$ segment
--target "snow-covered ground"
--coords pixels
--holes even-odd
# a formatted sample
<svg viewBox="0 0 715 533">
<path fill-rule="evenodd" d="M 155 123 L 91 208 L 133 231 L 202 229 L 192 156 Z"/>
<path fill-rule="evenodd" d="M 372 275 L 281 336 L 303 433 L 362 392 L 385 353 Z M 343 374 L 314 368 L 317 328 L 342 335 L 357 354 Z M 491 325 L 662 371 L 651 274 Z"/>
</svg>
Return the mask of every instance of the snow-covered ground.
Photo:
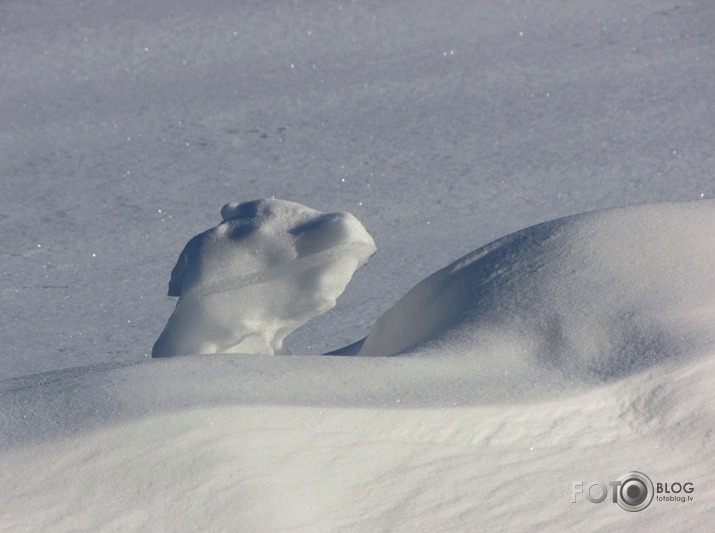
<svg viewBox="0 0 715 533">
<path fill-rule="evenodd" d="M 532 227 L 561 216 L 626 205 L 714 198 L 715 5 L 710 2 L 328 2 L 31 1 L 0 4 L 0 341 L 0 459 L 3 482 L 0 525 L 5 530 L 382 530 L 587 530 L 609 528 L 707 530 L 715 518 L 712 305 L 713 208 L 708 201 L 626 210 L 623 220 L 581 226 L 561 240 Z M 352 212 L 374 238 L 379 252 L 354 277 L 334 309 L 306 324 L 285 341 L 291 351 L 305 356 L 221 355 L 150 359 L 151 350 L 175 304 L 166 294 L 170 271 L 188 238 L 220 222 L 217 211 L 227 202 L 273 197 L 292 200 L 323 212 Z M 385 346 L 386 336 L 370 332 L 379 317 L 425 277 L 481 246 L 525 227 L 526 247 L 508 248 L 487 265 L 499 281 L 483 288 L 493 306 L 467 313 L 468 321 L 427 319 L 428 344 L 404 334 L 387 336 L 403 355 L 392 357 L 317 357 L 370 335 L 362 347 Z M 644 471 L 655 483 L 693 483 L 693 502 L 657 501 L 641 512 L 627 512 L 609 501 L 593 505 L 580 493 L 572 504 L 572 482 L 609 481 L 630 470 Z M 484 353 L 510 357 L 509 368 L 484 363 Z M 567 307 L 579 301 L 604 320 Z M 395 330 L 411 315 L 398 312 Z"/>
</svg>

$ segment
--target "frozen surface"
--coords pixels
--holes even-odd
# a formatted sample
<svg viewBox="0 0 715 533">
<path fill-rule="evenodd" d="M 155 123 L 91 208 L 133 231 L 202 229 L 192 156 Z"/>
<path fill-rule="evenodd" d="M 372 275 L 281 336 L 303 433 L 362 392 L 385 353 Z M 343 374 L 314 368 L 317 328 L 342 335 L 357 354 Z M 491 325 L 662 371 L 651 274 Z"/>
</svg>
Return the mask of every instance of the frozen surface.
<svg viewBox="0 0 715 533">
<path fill-rule="evenodd" d="M 293 202 L 273 199 L 227 204 L 221 209 L 222 223 L 196 236 L 187 243 L 171 273 L 168 294 L 179 298 L 175 309 L 152 351 L 154 357 L 211 353 L 246 353 L 287 354 L 282 342 L 286 336 L 312 318 L 332 308 L 357 269 L 365 264 L 376 250 L 373 239 L 358 220 L 348 213 L 322 213 Z"/>
<path fill-rule="evenodd" d="M 471 331 L 427 325 L 430 341 L 399 357 L 269 357 L 243 354 L 150 359 L 150 349 L 176 302 L 163 296 L 175 255 L 191 236 L 217 223 L 215 209 L 229 199 L 286 198 L 323 211 L 351 212 L 367 226 L 381 251 L 354 276 L 335 307 L 286 338 L 285 347 L 298 354 L 323 354 L 367 336 L 376 320 L 427 275 L 497 238 L 564 216 L 612 207 L 713 198 L 715 2 L 651 0 L 493 2 L 371 1 L 129 1 L 30 0 L 0 2 L 0 352 L 1 530 L 252 529 L 274 531 L 674 530 L 711 531 L 714 520 L 713 357 L 706 324 L 712 271 L 688 266 L 681 252 L 699 262 L 707 255 L 713 225 L 702 226 L 690 215 L 673 215 L 674 223 L 628 233 L 624 227 L 593 241 L 628 279 L 641 270 L 653 293 L 605 279 L 604 264 L 573 263 L 603 282 L 601 290 L 574 282 L 576 294 L 598 294 L 593 310 L 609 301 L 634 303 L 632 309 L 606 309 L 605 322 L 593 321 L 564 315 L 569 296 L 544 266 L 530 286 L 521 275 L 501 278 L 536 291 L 499 304 L 489 317 L 501 320 L 506 332 L 489 331 L 486 351 L 522 364 L 539 325 L 534 313 L 514 320 L 513 310 L 530 308 L 539 293 L 554 305 L 542 340 L 556 346 L 591 346 L 589 361 L 607 361 L 599 346 L 626 346 L 661 331 L 614 373 L 599 364 L 583 373 L 578 354 L 552 361 L 537 372 L 495 375 L 482 360 L 455 349 L 476 347 Z M 608 480 L 636 468 L 657 481 L 693 481 L 693 503 L 656 502 L 639 514 L 612 505 L 570 501 L 572 480 Z M 653 244 L 655 231 L 665 231 L 664 249 L 678 252 L 646 264 L 639 254 Z M 660 289 L 686 288 L 683 300 L 661 300 Z M 491 286 L 488 294 L 513 295 L 509 286 Z M 693 279 L 659 266 L 681 264 Z M 601 330 L 621 315 L 615 337 Z M 676 313 L 654 311 L 659 302 Z M 690 289 L 705 286 L 700 300 Z"/>
</svg>

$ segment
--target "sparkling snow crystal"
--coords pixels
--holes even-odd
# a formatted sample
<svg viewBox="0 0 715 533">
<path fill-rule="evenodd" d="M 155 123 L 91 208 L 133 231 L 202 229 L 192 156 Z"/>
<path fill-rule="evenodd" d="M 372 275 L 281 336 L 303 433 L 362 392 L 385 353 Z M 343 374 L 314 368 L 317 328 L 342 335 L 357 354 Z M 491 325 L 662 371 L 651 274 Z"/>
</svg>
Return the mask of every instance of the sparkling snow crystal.
<svg viewBox="0 0 715 533">
<path fill-rule="evenodd" d="M 282 342 L 288 334 L 312 318 L 332 308 L 357 269 L 366 263 L 376 250 L 374 241 L 359 221 L 349 213 L 323 213 L 292 202 L 277 200 L 258 200 L 240 204 L 226 204 L 221 211 L 223 222 L 191 239 L 183 250 L 171 275 L 168 294 L 180 298 L 164 330 L 154 346 L 152 356 L 158 357 L 182 354 L 228 352 L 287 354 Z"/>
</svg>

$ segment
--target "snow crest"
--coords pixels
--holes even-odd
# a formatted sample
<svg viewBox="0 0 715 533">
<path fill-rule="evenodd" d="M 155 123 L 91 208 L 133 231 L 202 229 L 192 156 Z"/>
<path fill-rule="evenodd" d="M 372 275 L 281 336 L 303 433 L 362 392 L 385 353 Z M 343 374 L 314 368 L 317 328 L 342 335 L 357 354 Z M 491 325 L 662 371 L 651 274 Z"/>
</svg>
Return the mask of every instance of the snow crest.
<svg viewBox="0 0 715 533">
<path fill-rule="evenodd" d="M 244 203 L 229 203 L 220 210 L 223 220 L 219 225 L 196 236 L 187 243 L 172 271 L 168 294 L 180 297 L 175 309 L 152 351 L 154 357 L 217 352 L 281 354 L 288 352 L 282 344 L 286 336 L 311 318 L 332 308 L 357 269 L 366 263 L 376 250 L 373 239 L 358 220 L 350 213 L 323 213 L 293 202 L 271 199 L 263 199 Z"/>
</svg>

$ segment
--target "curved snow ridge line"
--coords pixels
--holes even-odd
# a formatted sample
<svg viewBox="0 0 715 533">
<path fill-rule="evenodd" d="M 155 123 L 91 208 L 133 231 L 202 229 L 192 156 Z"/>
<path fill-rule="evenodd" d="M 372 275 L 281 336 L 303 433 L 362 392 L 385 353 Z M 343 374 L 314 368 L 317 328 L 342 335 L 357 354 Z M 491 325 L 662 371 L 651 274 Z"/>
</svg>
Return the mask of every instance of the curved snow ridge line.
<svg viewBox="0 0 715 533">
<path fill-rule="evenodd" d="M 683 203 L 658 204 L 585 213 L 548 222 L 511 234 L 463 257 L 420 282 L 378 320 L 369 335 L 354 348 L 335 351 L 360 355 L 395 355 L 413 352 L 448 352 L 480 359 L 484 371 L 498 373 L 516 369 L 553 368 L 571 379 L 605 381 L 619 379 L 671 358 L 711 348 L 715 343 L 715 206 L 714 200 Z"/>
<path fill-rule="evenodd" d="M 96 365 L 34 375 L 0 382 L 0 441 L 5 445 L 58 437 L 92 430 L 158 412 L 170 412 L 203 406 L 228 405 L 261 405 L 393 408 L 466 405 L 497 402 L 512 403 L 518 398 L 546 397 L 549 393 L 543 383 L 526 383 L 519 378 L 495 388 L 493 379 L 482 382 L 478 374 L 466 376 L 463 368 L 426 358 L 351 358 L 315 356 L 271 357 L 252 354 L 205 355 L 158 359 L 122 366 Z"/>
<path fill-rule="evenodd" d="M 382 358 L 334 358 L 317 356 L 267 357 L 259 355 L 189 356 L 114 367 L 92 366 L 42 374 L 0 382 L 0 448 L 11 448 L 98 431 L 135 420 L 192 410 L 219 407 L 242 409 L 252 406 L 299 407 L 330 409 L 430 410 L 477 409 L 479 419 L 468 430 L 477 438 L 482 417 L 492 417 L 506 428 L 502 438 L 507 441 L 512 432 L 520 432 L 519 425 L 508 426 L 516 411 L 534 414 L 533 424 L 519 414 L 518 419 L 538 434 L 539 418 L 563 429 L 574 446 L 580 443 L 579 431 L 588 439 L 599 439 L 589 428 L 626 424 L 630 431 L 648 432 L 671 426 L 711 432 L 715 413 L 708 399 L 715 382 L 715 360 L 710 352 L 690 362 L 669 361 L 618 382 L 587 387 L 567 381 L 557 374 L 519 375 L 501 379 L 481 377 L 469 367 L 442 364 L 445 359 L 426 357 Z M 594 417 L 609 417 L 598 426 L 590 425 Z M 581 417 L 571 417 L 575 410 L 585 414 Z M 546 434 L 538 438 L 548 442 Z"/>
</svg>

